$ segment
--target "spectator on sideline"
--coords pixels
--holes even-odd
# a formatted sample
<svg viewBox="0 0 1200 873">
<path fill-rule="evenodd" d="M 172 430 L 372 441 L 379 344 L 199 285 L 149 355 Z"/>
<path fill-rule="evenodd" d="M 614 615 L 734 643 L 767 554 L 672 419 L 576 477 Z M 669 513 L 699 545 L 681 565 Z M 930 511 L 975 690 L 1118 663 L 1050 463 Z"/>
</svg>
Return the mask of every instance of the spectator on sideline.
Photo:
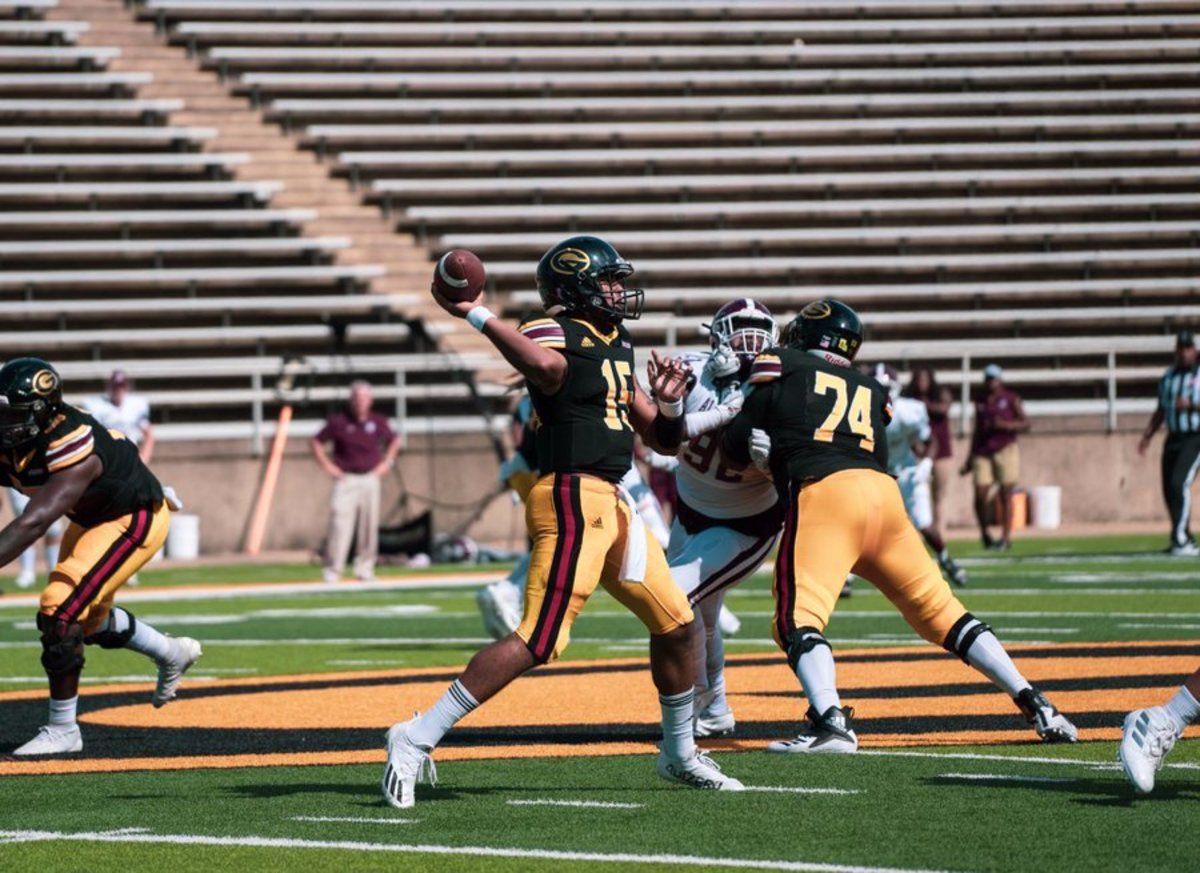
<svg viewBox="0 0 1200 873">
<path fill-rule="evenodd" d="M 1200 551 L 1193 539 L 1190 529 L 1191 488 L 1200 462 L 1200 368 L 1194 333 L 1184 329 L 1176 337 L 1175 363 L 1164 373 L 1159 385 L 1158 404 L 1138 444 L 1138 455 L 1144 456 L 1152 438 L 1165 421 L 1168 430 L 1161 461 L 1162 492 L 1170 515 L 1172 527 L 1170 554 L 1176 556 L 1199 556 Z"/>
<path fill-rule="evenodd" d="M 148 401 L 142 396 L 132 392 L 130 379 L 123 370 L 113 370 L 107 384 L 107 394 L 89 398 L 84 401 L 84 409 L 108 429 L 121 433 L 138 447 L 140 458 L 144 464 L 149 465 L 155 448 L 155 435 L 150 419 L 150 409 Z"/>
<path fill-rule="evenodd" d="M 943 523 L 944 519 L 944 500 L 953 476 L 953 446 L 949 414 L 952 399 L 951 390 L 938 384 L 934 370 L 929 367 L 919 367 L 914 372 L 903 395 L 922 401 L 927 409 L 930 425 L 936 444 L 933 472 L 933 530 L 940 537 L 944 537 Z"/>
<path fill-rule="evenodd" d="M 311 447 L 318 464 L 335 480 L 330 503 L 330 514 L 325 550 L 324 581 L 338 582 L 348 559 L 352 538 L 357 544 L 353 573 L 361 581 L 373 581 L 377 555 L 381 489 L 380 479 L 392 466 L 402 446 L 401 438 L 393 431 L 387 418 L 372 410 L 373 398 L 371 385 L 363 380 L 352 382 L 350 398 L 345 410 L 331 415 L 323 427 L 312 439 Z"/>
<path fill-rule="evenodd" d="M 1012 527 L 1011 496 L 1019 475 L 1018 434 L 1030 429 L 1020 396 L 1003 384 L 1003 370 L 993 362 L 985 367 L 983 394 L 975 403 L 974 430 L 969 454 L 960 472 L 963 476 L 972 472 L 974 484 L 974 508 L 984 548 L 1006 550 L 1010 548 Z M 998 520 L 1002 529 L 1002 539 L 993 541 L 988 531 L 987 520 L 987 503 L 994 484 L 999 486 L 1000 503 Z"/>
</svg>

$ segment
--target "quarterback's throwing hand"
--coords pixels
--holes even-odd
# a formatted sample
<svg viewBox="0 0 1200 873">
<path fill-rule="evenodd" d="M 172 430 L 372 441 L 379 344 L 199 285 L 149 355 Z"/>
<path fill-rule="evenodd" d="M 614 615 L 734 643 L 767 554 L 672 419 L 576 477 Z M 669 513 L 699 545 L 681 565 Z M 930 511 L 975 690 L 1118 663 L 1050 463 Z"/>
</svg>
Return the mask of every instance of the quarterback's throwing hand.
<svg viewBox="0 0 1200 873">
<path fill-rule="evenodd" d="M 431 294 L 438 305 L 454 317 L 465 318 L 472 308 L 479 305 L 483 302 L 484 294 L 482 290 L 474 299 L 462 301 L 452 300 L 444 295 L 439 291 L 436 282 L 431 285 Z"/>
<path fill-rule="evenodd" d="M 749 440 L 749 454 L 754 465 L 764 472 L 769 472 L 770 466 L 771 441 L 769 435 L 763 429 L 753 428 Z"/>
<path fill-rule="evenodd" d="M 652 350 L 650 359 L 647 364 L 647 374 L 652 393 L 658 400 L 669 403 L 682 399 L 687 392 L 687 386 L 690 370 L 681 360 L 658 356 L 657 352 Z"/>
</svg>

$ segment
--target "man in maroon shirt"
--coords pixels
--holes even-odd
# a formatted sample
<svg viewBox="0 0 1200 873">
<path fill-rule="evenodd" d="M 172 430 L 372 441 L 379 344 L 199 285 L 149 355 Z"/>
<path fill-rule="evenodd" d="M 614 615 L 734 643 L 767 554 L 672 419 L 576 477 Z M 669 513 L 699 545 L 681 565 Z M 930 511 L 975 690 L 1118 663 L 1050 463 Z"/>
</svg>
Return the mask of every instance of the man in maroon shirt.
<svg viewBox="0 0 1200 873">
<path fill-rule="evenodd" d="M 363 381 L 352 382 L 350 400 L 345 410 L 332 414 L 311 442 L 313 453 L 319 465 L 335 480 L 331 498 L 329 526 L 326 541 L 324 578 L 326 582 L 337 582 L 347 561 L 352 539 L 358 541 L 353 572 L 362 581 L 372 581 L 377 554 L 380 498 L 380 478 L 393 464 L 402 444 L 401 438 L 394 433 L 386 417 L 372 411 L 373 396 L 370 384 Z"/>
<path fill-rule="evenodd" d="M 985 548 L 1003 550 L 1009 549 L 1012 526 L 1011 495 L 1019 474 L 1018 433 L 1028 431 L 1030 426 L 1020 396 L 1003 384 L 1001 367 L 993 363 L 984 368 L 984 394 L 975 402 L 975 423 L 970 452 L 961 470 L 962 475 L 973 473 L 975 492 L 974 508 Z M 1000 493 L 1000 522 L 1003 531 L 1002 539 L 994 542 L 987 530 L 987 501 L 994 484 L 998 484 Z"/>
</svg>

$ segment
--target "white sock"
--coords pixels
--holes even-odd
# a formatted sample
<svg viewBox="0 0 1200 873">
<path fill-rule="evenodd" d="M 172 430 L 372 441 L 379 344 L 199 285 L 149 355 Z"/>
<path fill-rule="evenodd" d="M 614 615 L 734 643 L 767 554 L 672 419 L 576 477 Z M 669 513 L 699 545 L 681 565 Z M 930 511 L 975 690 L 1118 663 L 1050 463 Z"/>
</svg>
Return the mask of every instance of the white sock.
<svg viewBox="0 0 1200 873">
<path fill-rule="evenodd" d="M 57 565 L 59 560 L 60 546 L 58 542 L 53 544 L 45 544 L 44 549 L 45 558 L 47 565 L 47 573 L 52 572 Z"/>
<path fill-rule="evenodd" d="M 1178 732 L 1182 732 L 1187 726 L 1200 719 L 1200 703 L 1184 685 L 1164 706 L 1165 711 L 1175 724 Z"/>
<path fill-rule="evenodd" d="M 819 714 L 823 714 L 831 707 L 842 707 L 836 686 L 836 668 L 831 648 L 826 645 L 819 645 L 800 656 L 796 668 L 796 674 L 813 709 Z"/>
<path fill-rule="evenodd" d="M 67 699 L 60 700 L 52 698 L 49 701 L 49 717 L 48 724 L 52 726 L 67 727 L 76 725 L 76 719 L 78 695 Z"/>
<path fill-rule="evenodd" d="M 117 606 L 111 611 L 104 630 L 119 633 L 127 631 L 131 623 L 134 625 L 134 634 L 126 644 L 127 648 L 145 655 L 156 661 L 168 660 L 173 654 L 171 639 L 144 621 L 136 620 L 125 610 Z"/>
<path fill-rule="evenodd" d="M 663 741 L 662 752 L 675 761 L 688 760 L 695 755 L 696 750 L 693 733 L 693 719 L 695 695 L 693 688 L 673 695 L 659 695 L 662 714 Z"/>
<path fill-rule="evenodd" d="M 1015 698 L 1022 691 L 1032 686 L 1019 671 L 992 631 L 986 631 L 977 636 L 967 653 L 966 659 L 969 664 L 982 673 L 1011 697 Z"/>
<path fill-rule="evenodd" d="M 726 699 L 724 674 L 723 670 L 708 676 L 708 688 L 710 695 L 710 702 L 707 709 L 712 715 L 723 714 L 730 710 Z"/>
<path fill-rule="evenodd" d="M 35 568 L 36 555 L 35 548 L 31 547 L 22 552 L 19 557 L 20 574 L 25 575 L 35 575 Z"/>
<path fill-rule="evenodd" d="M 415 744 L 431 749 L 435 747 L 449 730 L 460 720 L 480 705 L 459 680 L 455 680 L 438 701 L 409 727 L 408 736 Z"/>
</svg>

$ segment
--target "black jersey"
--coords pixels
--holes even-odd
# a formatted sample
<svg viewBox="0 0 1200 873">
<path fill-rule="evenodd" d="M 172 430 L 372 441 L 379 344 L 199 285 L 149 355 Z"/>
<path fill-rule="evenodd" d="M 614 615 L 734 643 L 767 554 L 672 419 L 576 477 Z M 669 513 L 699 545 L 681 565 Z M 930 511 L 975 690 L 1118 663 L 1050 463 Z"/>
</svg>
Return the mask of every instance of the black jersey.
<svg viewBox="0 0 1200 873">
<path fill-rule="evenodd" d="M 771 464 L 775 482 L 817 480 L 844 469 L 865 468 L 887 473 L 888 463 L 885 429 L 892 416 L 888 392 L 872 378 L 809 353 L 789 348 L 773 348 L 756 357 L 748 382 L 753 386 L 741 412 L 727 428 L 722 445 L 727 455 L 742 464 L 749 461 L 747 445 L 751 428 L 764 428 L 771 438 Z"/>
<path fill-rule="evenodd" d="M 44 485 L 50 476 L 75 465 L 94 455 L 102 462 L 103 473 L 91 483 L 78 502 L 67 514 L 68 518 L 85 527 L 95 526 L 153 505 L 163 500 L 162 486 L 141 460 L 135 445 L 118 432 L 108 430 L 91 416 L 69 405 L 63 405 L 44 433 L 31 443 L 0 454 L 0 474 L 7 478 L 9 484 L 29 496 Z"/>
<path fill-rule="evenodd" d="M 533 320 L 520 326 L 521 333 L 546 347 L 558 350 L 568 359 L 568 371 L 562 387 L 554 395 L 547 395 L 531 384 L 528 388 L 535 412 L 534 421 L 538 468 L 541 473 L 582 473 L 617 482 L 624 476 L 632 463 L 634 432 L 629 419 L 629 411 L 634 395 L 634 355 L 628 332 L 619 324 L 606 335 L 587 321 L 561 316 Z"/>
</svg>

